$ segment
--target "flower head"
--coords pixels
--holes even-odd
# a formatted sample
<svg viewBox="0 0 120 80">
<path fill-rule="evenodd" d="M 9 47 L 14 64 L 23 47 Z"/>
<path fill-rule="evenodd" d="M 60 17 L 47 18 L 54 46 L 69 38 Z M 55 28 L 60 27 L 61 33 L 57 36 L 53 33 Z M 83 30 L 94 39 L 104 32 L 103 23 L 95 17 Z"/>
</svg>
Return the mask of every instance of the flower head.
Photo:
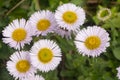
<svg viewBox="0 0 120 80">
<path fill-rule="evenodd" d="M 64 4 L 60 6 L 59 6 L 55 13 L 55 17 L 57 22 L 59 26 L 60 27 L 64 29 L 68 29 L 66 30 L 70 31 L 72 30 L 73 31 L 77 29 L 84 23 L 85 19 L 85 14 L 84 10 L 80 7 L 78 7 L 75 5 L 71 3 L 66 3 L 68 4 Z"/>
<path fill-rule="evenodd" d="M 42 76 L 36 75 L 31 75 L 31 76 L 21 79 L 23 80 L 45 80 Z"/>
<path fill-rule="evenodd" d="M 87 29 L 84 29 L 80 31 L 77 35 L 75 39 L 75 44 L 80 54 L 82 54 L 84 56 L 85 55 L 95 57 L 99 56 L 101 53 L 106 51 L 106 49 L 109 45 L 109 39 L 110 41 L 109 35 L 104 29 L 96 26 L 92 26 L 94 27 L 87 27 Z"/>
<path fill-rule="evenodd" d="M 31 35 L 32 36 L 34 32 L 34 30 L 32 30 L 31 26 L 28 21 L 27 21 L 24 19 L 19 19 L 21 20 L 15 19 L 17 20 L 13 20 L 12 24 L 11 22 L 2 32 L 3 32 L 4 39 L 3 37 L 3 42 L 9 45 L 9 46 L 14 48 L 20 50 L 20 48 L 23 48 L 25 44 L 30 44 L 30 43 L 32 39 Z"/>
<path fill-rule="evenodd" d="M 119 80 L 120 78 L 120 67 L 118 67 L 117 70 L 117 76 Z"/>
<path fill-rule="evenodd" d="M 35 35 L 40 36 L 38 35 L 46 36 L 48 33 L 53 32 L 54 29 L 56 25 L 56 21 L 55 20 L 54 15 L 51 11 L 47 10 L 46 11 L 44 10 L 42 11 L 38 11 L 31 15 L 30 19 L 29 19 L 32 26 L 35 30 L 35 32 L 36 30 Z"/>
<path fill-rule="evenodd" d="M 12 74 L 12 76 L 16 78 L 14 79 L 19 79 L 17 78 L 22 79 L 29 76 L 34 75 L 35 72 L 36 74 L 36 69 L 32 66 L 30 61 L 29 52 L 25 51 L 20 51 L 22 52 L 16 52 L 11 55 L 10 59 L 7 63 L 7 69 L 9 72 L 11 76 Z"/>
<path fill-rule="evenodd" d="M 61 52 L 61 51 L 58 45 L 53 41 L 45 39 L 41 39 L 43 40 L 40 40 L 34 44 L 31 50 L 31 54 L 30 55 L 32 63 L 33 66 L 43 72 L 47 72 L 51 70 L 53 70 L 57 67 L 61 60 L 61 55 L 62 57 Z"/>
<path fill-rule="evenodd" d="M 111 16 L 111 10 L 107 8 L 103 8 L 99 10 L 97 14 L 98 19 L 102 21 L 104 21 L 110 18 Z"/>
<path fill-rule="evenodd" d="M 71 37 L 72 31 L 70 31 L 63 29 L 59 27 L 57 27 L 54 31 L 56 34 L 61 36 L 62 38 L 71 39 Z"/>
</svg>

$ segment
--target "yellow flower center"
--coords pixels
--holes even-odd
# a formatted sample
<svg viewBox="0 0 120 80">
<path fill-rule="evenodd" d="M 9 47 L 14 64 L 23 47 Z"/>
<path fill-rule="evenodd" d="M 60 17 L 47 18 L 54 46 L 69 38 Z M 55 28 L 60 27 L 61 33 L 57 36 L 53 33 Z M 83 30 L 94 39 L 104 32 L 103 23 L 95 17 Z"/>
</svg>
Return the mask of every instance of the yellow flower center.
<svg viewBox="0 0 120 80">
<path fill-rule="evenodd" d="M 85 45 L 88 49 L 92 50 L 98 48 L 100 46 L 101 42 L 100 38 L 97 36 L 92 36 L 88 37 L 85 41 Z"/>
<path fill-rule="evenodd" d="M 25 30 L 21 28 L 17 28 L 19 29 L 14 30 L 12 34 L 12 39 L 18 42 L 19 42 L 25 39 L 27 34 Z"/>
<path fill-rule="evenodd" d="M 62 16 L 64 21 L 70 24 L 74 23 L 77 19 L 77 17 L 76 13 L 71 11 L 68 11 L 64 13 L 63 16 Z"/>
<path fill-rule="evenodd" d="M 38 21 L 37 25 L 37 29 L 40 31 L 44 31 L 48 29 L 49 28 L 51 24 L 49 20 L 45 19 L 41 19 L 43 20 Z"/>
<path fill-rule="evenodd" d="M 38 58 L 41 62 L 46 63 L 50 62 L 52 60 L 53 56 L 53 54 L 51 50 L 47 48 L 42 48 L 38 53 Z"/>
<path fill-rule="evenodd" d="M 30 63 L 26 60 L 21 60 L 17 62 L 16 67 L 18 71 L 24 73 L 28 71 L 30 67 Z"/>
</svg>

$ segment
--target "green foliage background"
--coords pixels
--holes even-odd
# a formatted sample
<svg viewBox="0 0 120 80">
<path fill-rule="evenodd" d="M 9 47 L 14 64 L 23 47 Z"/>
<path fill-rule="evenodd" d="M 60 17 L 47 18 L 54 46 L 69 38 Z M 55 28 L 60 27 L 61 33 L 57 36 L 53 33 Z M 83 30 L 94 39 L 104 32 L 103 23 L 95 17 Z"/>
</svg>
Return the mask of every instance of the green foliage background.
<svg viewBox="0 0 120 80">
<path fill-rule="evenodd" d="M 102 54 L 98 57 L 94 58 L 89 57 L 80 55 L 76 50 L 75 46 L 73 42 L 74 39 L 68 40 L 65 39 L 60 37 L 61 36 L 54 36 L 56 35 L 50 36 L 49 35 L 45 38 L 51 39 L 57 42 L 61 48 L 63 54 L 61 63 L 56 70 L 45 73 L 38 72 L 38 74 L 42 74 L 45 78 L 47 80 L 118 80 L 116 76 L 117 73 L 116 68 L 120 66 L 120 0 L 0 0 L 0 80 L 15 80 L 9 74 L 9 73 L 6 69 L 6 61 L 10 60 L 9 59 L 9 57 L 15 50 L 11 48 L 2 42 L 2 30 L 13 20 L 17 18 L 24 18 L 28 19 L 32 13 L 33 13 L 38 10 L 48 9 L 54 12 L 59 5 L 70 2 L 75 4 L 76 5 L 80 6 L 85 9 L 86 15 L 86 21 L 82 27 L 84 27 L 92 25 L 98 25 L 106 29 L 109 33 L 111 38 L 110 42 L 111 46 L 107 49 L 107 52 Z M 110 8 L 112 12 L 112 16 L 109 20 L 102 22 L 97 19 L 96 16 L 97 11 L 101 8 L 99 7 L 106 7 Z M 30 50 L 30 46 L 28 46 L 24 49 L 26 50 Z M 35 38 L 34 41 L 38 40 L 40 38 Z"/>
</svg>

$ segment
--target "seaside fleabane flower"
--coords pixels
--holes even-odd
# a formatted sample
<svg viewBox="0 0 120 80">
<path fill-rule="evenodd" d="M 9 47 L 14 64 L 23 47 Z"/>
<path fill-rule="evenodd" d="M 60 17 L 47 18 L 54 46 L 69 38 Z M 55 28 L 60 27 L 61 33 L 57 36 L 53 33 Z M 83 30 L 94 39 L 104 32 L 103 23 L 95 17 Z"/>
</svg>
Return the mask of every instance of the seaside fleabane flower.
<svg viewBox="0 0 120 80">
<path fill-rule="evenodd" d="M 48 10 L 40 10 L 42 11 L 38 11 L 32 14 L 29 20 L 32 26 L 35 30 L 35 32 L 36 30 L 35 35 L 39 36 L 40 35 L 45 36 L 49 33 L 53 32 L 54 29 L 56 25 L 56 21 L 54 15 L 55 14 Z"/>
<path fill-rule="evenodd" d="M 45 80 L 42 76 L 36 75 L 32 75 L 23 79 L 21 80 Z"/>
<path fill-rule="evenodd" d="M 119 80 L 120 80 L 120 67 L 119 67 L 115 69 L 117 70 L 117 76 Z"/>
<path fill-rule="evenodd" d="M 109 39 L 110 41 L 109 35 L 106 31 L 106 30 L 100 27 L 96 26 L 90 26 L 88 27 L 86 28 L 88 29 L 84 29 L 79 32 L 76 36 L 75 41 L 74 41 L 77 48 L 78 52 L 84 56 L 85 55 L 95 57 L 99 56 L 101 53 L 106 51 L 106 49 L 109 45 Z"/>
<path fill-rule="evenodd" d="M 99 10 L 97 14 L 97 18 L 102 21 L 104 21 L 110 18 L 112 14 L 110 9 L 106 8 L 103 8 Z"/>
<path fill-rule="evenodd" d="M 10 57 L 10 59 L 11 60 L 7 61 L 7 70 L 8 70 L 10 75 L 12 75 L 15 79 L 16 80 L 16 79 L 20 79 L 20 80 L 26 77 L 28 77 L 35 74 L 33 73 L 36 73 L 36 69 L 31 65 L 29 53 L 28 51 L 21 51 L 13 53 Z"/>
<path fill-rule="evenodd" d="M 64 4 L 58 7 L 55 13 L 55 17 L 57 22 L 59 26 L 60 27 L 64 29 L 68 29 L 66 30 L 70 31 L 72 30 L 73 31 L 79 28 L 85 21 L 85 14 L 84 10 L 80 7 L 78 7 L 75 5 L 71 3 L 66 3 L 68 4 Z"/>
<path fill-rule="evenodd" d="M 59 27 L 55 27 L 57 28 L 54 30 L 54 34 L 55 33 L 63 38 L 70 39 L 71 39 L 72 31 L 70 31 L 63 29 Z"/>
<path fill-rule="evenodd" d="M 47 72 L 51 70 L 54 70 L 59 64 L 61 60 L 61 55 L 62 57 L 61 51 L 58 45 L 53 41 L 45 39 L 41 39 L 43 40 L 39 40 L 38 42 L 34 43 L 34 44 L 31 49 L 31 54 L 30 55 L 31 61 L 33 66 L 43 72 Z"/>
<path fill-rule="evenodd" d="M 31 24 L 30 26 L 29 22 L 22 18 L 22 19 L 17 20 L 19 19 L 13 20 L 14 21 L 10 23 L 2 32 L 3 32 L 3 38 L 4 36 L 3 41 L 3 42 L 9 45 L 9 46 L 19 50 L 24 47 L 25 44 L 30 44 L 31 40 L 32 40 L 32 36 L 34 31 L 35 30 L 31 29 Z"/>
<path fill-rule="evenodd" d="M 55 30 L 54 29 L 54 33 L 55 33 L 63 38 L 66 38 L 68 40 L 72 38 L 72 35 L 76 35 L 80 29 L 77 29 L 73 31 L 69 31 L 60 27 L 57 26 Z"/>
</svg>

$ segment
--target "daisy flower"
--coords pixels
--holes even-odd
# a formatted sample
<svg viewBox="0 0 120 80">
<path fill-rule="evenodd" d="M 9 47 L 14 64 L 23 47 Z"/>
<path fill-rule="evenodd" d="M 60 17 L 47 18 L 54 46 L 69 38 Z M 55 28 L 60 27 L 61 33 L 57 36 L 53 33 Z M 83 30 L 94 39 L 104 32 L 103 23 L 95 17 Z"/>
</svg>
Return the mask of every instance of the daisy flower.
<svg viewBox="0 0 120 80">
<path fill-rule="evenodd" d="M 47 10 L 46 11 L 44 10 L 42 11 L 38 11 L 32 14 L 29 20 L 32 26 L 35 30 L 35 32 L 36 30 L 35 35 L 40 36 L 38 35 L 46 36 L 48 33 L 53 32 L 54 29 L 56 25 L 56 21 L 55 20 L 54 15 L 51 11 Z"/>
<path fill-rule="evenodd" d="M 118 67 L 117 70 L 117 76 L 119 80 L 120 78 L 120 67 Z"/>
<path fill-rule="evenodd" d="M 27 51 L 19 51 L 21 52 L 16 52 L 11 55 L 10 59 L 7 63 L 7 70 L 9 71 L 10 75 L 12 75 L 15 79 L 19 79 L 17 78 L 22 79 L 24 79 L 22 78 L 28 77 L 35 74 L 33 73 L 36 73 L 36 69 L 32 66 L 30 61 L 29 52 Z"/>
<path fill-rule="evenodd" d="M 75 41 L 74 41 L 79 53 L 83 55 L 84 56 L 85 55 L 95 57 L 99 56 L 101 53 L 106 51 L 106 49 L 109 45 L 109 39 L 110 41 L 109 35 L 103 28 L 96 26 L 92 26 L 94 27 L 89 26 L 89 27 L 86 28 L 88 29 L 84 29 L 80 31 L 77 35 L 75 39 Z"/>
<path fill-rule="evenodd" d="M 84 23 L 85 19 L 85 14 L 84 10 L 80 7 L 78 7 L 75 5 L 71 3 L 66 3 L 68 4 L 64 4 L 60 6 L 59 6 L 55 13 L 55 17 L 57 22 L 59 26 L 60 27 L 64 29 L 68 29 L 66 30 L 70 31 L 72 30 L 73 31 L 77 29 Z"/>
<path fill-rule="evenodd" d="M 54 42 L 50 40 L 44 39 L 40 40 L 38 42 L 34 43 L 34 44 L 31 49 L 31 54 L 30 55 L 31 61 L 33 66 L 43 72 L 47 72 L 51 70 L 53 70 L 57 67 L 61 60 L 61 55 L 62 57 L 61 52 L 61 51 L 58 45 Z"/>
<path fill-rule="evenodd" d="M 3 42 L 9 45 L 9 46 L 14 48 L 20 50 L 20 48 L 23 48 L 25 44 L 30 44 L 30 43 L 32 39 L 32 37 L 31 37 L 33 34 L 34 30 L 31 29 L 31 24 L 30 26 L 29 22 L 24 19 L 19 19 L 21 20 L 15 19 L 17 20 L 12 20 L 14 21 L 10 23 L 2 32 L 3 32 L 3 38 L 4 36 L 3 41 Z"/>
<path fill-rule="evenodd" d="M 55 27 L 57 28 L 53 31 L 58 35 L 59 35 L 63 38 L 70 39 L 72 38 L 72 34 L 75 35 L 79 32 L 79 29 L 77 29 L 74 31 L 69 31 L 65 29 L 59 27 Z"/>
<path fill-rule="evenodd" d="M 111 10 L 107 8 L 103 8 L 99 10 L 97 14 L 98 19 L 102 21 L 104 21 L 110 18 L 111 16 Z"/>
<path fill-rule="evenodd" d="M 71 39 L 71 37 L 72 31 L 65 30 L 59 27 L 55 27 L 57 28 L 53 31 L 58 35 L 60 35 L 63 39 L 65 37 L 67 39 Z"/>
<path fill-rule="evenodd" d="M 21 80 L 46 80 L 41 76 L 37 75 L 33 75 L 28 77 L 27 77 Z"/>
</svg>

